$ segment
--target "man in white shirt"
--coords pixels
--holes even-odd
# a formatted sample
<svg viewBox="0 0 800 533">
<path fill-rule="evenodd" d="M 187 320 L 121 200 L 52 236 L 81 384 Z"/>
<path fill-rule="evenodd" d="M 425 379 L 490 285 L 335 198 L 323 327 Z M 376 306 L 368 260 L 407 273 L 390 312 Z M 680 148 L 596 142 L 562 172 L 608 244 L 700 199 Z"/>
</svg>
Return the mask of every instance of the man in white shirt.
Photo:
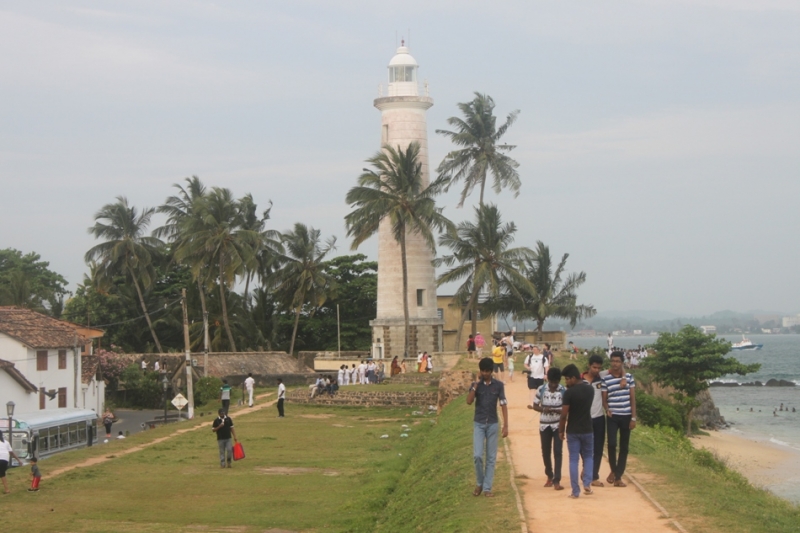
<svg viewBox="0 0 800 533">
<path fill-rule="evenodd" d="M 344 380 L 345 366 L 343 365 L 342 364 L 338 370 L 337 377 L 337 382 L 340 387 L 344 385 Z"/>
<path fill-rule="evenodd" d="M 155 372 L 159 372 L 160 368 L 160 364 L 158 360 L 156 360 L 154 364 L 154 370 Z"/>
<path fill-rule="evenodd" d="M 357 365 L 353 364 L 351 369 L 350 370 L 350 383 L 354 385 L 357 383 L 357 375 L 358 371 L 356 366 Z"/>
<path fill-rule="evenodd" d="M 358 368 L 359 382 L 362 385 L 366 384 L 366 376 L 367 366 L 365 362 L 366 361 L 361 361 L 361 362 Z"/>
<path fill-rule="evenodd" d="M 527 355 L 524 361 L 525 370 L 528 374 L 528 386 L 530 394 L 530 402 L 527 407 L 534 410 L 534 401 L 536 392 L 544 383 L 546 374 L 549 367 L 549 359 L 543 354 L 538 346 L 534 345 L 531 353 Z"/>
<path fill-rule="evenodd" d="M 147 363 L 145 359 L 142 359 L 141 363 L 141 367 L 142 371 L 146 370 L 147 368 Z"/>
<path fill-rule="evenodd" d="M 251 408 L 254 404 L 253 396 L 254 392 L 254 387 L 255 381 L 252 375 L 252 373 L 248 373 L 248 377 L 244 380 L 245 387 L 249 397 L 249 402 L 248 404 Z"/>
<path fill-rule="evenodd" d="M 278 398 L 277 402 L 278 418 L 284 418 L 284 406 L 285 394 L 286 390 L 285 386 L 282 382 L 282 378 L 277 378 L 278 386 Z"/>
</svg>

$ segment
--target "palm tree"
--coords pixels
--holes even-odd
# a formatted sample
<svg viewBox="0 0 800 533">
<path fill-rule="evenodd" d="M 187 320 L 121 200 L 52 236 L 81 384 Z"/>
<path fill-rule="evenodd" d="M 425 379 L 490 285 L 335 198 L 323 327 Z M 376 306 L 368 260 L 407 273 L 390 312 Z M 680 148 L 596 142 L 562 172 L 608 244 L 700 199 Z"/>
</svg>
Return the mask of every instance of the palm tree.
<svg viewBox="0 0 800 533">
<path fill-rule="evenodd" d="M 335 236 L 322 243 L 320 231 L 297 222 L 293 229 L 282 236 L 286 254 L 281 257 L 283 265 L 275 274 L 274 280 L 276 293 L 285 304 L 294 311 L 295 317 L 289 353 L 293 355 L 300 315 L 304 306 L 310 302 L 312 311 L 325 303 L 334 287 L 333 279 L 325 272 L 325 256 L 335 248 Z"/>
<path fill-rule="evenodd" d="M 435 241 L 432 229 L 445 230 L 453 225 L 442 213 L 442 208 L 437 208 L 434 198 L 443 188 L 446 179 L 439 178 L 425 188 L 419 157 L 420 144 L 412 142 L 405 151 L 387 145 L 367 162 L 373 165 L 373 169 L 364 169 L 364 173 L 358 178 L 358 186 L 351 188 L 345 200 L 355 209 L 345 217 L 349 237 L 353 237 L 352 250 L 357 249 L 360 244 L 376 233 L 382 223 L 389 224 L 393 237 L 400 245 L 402 270 L 405 331 L 405 348 L 406 354 L 410 340 L 408 289 L 408 274 L 406 248 L 407 234 L 419 234 L 433 252 L 435 251 Z"/>
<path fill-rule="evenodd" d="M 470 102 L 457 104 L 465 118 L 452 117 L 447 120 L 448 124 L 454 127 L 455 131 L 443 130 L 435 131 L 449 138 L 455 145 L 463 148 L 449 152 L 437 169 L 441 178 L 445 177 L 449 181 L 447 188 L 459 181 L 464 180 L 464 185 L 458 207 L 462 207 L 466 198 L 476 186 L 480 186 L 479 205 L 483 205 L 485 187 L 489 171 L 493 176 L 493 189 L 499 194 L 502 188 L 510 188 L 518 196 L 521 183 L 517 170 L 519 163 L 505 154 L 517 146 L 497 143 L 517 118 L 519 109 L 509 113 L 504 124 L 497 128 L 497 119 L 493 113 L 495 104 L 490 96 L 475 92 L 475 98 Z"/>
<path fill-rule="evenodd" d="M 122 275 L 133 281 L 140 304 L 152 336 L 159 353 L 164 353 L 152 323 L 144 298 L 143 289 L 148 290 L 153 284 L 155 275 L 153 260 L 164 244 L 159 239 L 145 234 L 154 211 L 152 208 L 144 208 L 139 214 L 134 206 L 129 206 L 127 199 L 121 195 L 114 204 L 107 204 L 96 213 L 94 226 L 87 229 L 97 239 L 106 240 L 92 248 L 85 254 L 85 262 L 97 261 L 100 279 L 109 279 L 115 275 Z"/>
<path fill-rule="evenodd" d="M 184 239 L 180 243 L 175 251 L 176 260 L 189 262 L 195 279 L 200 276 L 203 268 L 215 268 L 219 287 L 219 293 L 224 325 L 230 348 L 233 352 L 237 351 L 229 320 L 225 290 L 232 287 L 237 276 L 244 274 L 245 268 L 257 249 L 260 237 L 257 231 L 242 228 L 243 221 L 238 203 L 229 189 L 214 187 L 197 202 L 197 216 L 190 217 L 187 221 Z"/>
<path fill-rule="evenodd" d="M 476 223 L 466 221 L 440 236 L 439 244 L 451 249 L 453 253 L 434 260 L 434 267 L 457 265 L 441 275 L 436 282 L 440 285 L 463 280 L 455 295 L 454 301 L 465 303 L 456 334 L 456 350 L 460 345 L 463 325 L 471 310 L 472 320 L 471 332 L 474 336 L 476 332 L 478 295 L 482 292 L 487 292 L 491 296 L 498 297 L 503 289 L 508 289 L 516 293 L 517 287 L 528 288 L 529 283 L 520 272 L 524 260 L 532 258 L 533 252 L 525 247 L 509 248 L 514 239 L 514 234 L 517 228 L 513 222 L 502 224 L 500 210 L 492 203 L 475 208 Z"/>
<path fill-rule="evenodd" d="M 267 273 L 274 269 L 277 260 L 283 252 L 282 235 L 277 230 L 266 230 L 266 221 L 270 219 L 272 205 L 271 201 L 268 207 L 259 217 L 257 213 L 257 207 L 250 193 L 239 199 L 239 208 L 241 213 L 243 229 L 254 231 L 260 235 L 253 255 L 245 265 L 245 284 L 243 296 L 243 305 L 246 311 L 250 309 L 249 287 L 252 279 L 258 273 Z"/>
<path fill-rule="evenodd" d="M 597 310 L 591 305 L 578 305 L 576 291 L 586 280 L 585 272 L 573 273 L 565 276 L 565 267 L 569 254 L 565 254 L 553 272 L 549 248 L 538 240 L 534 258 L 526 261 L 525 275 L 533 290 L 529 290 L 525 287 L 520 287 L 518 291 L 521 295 L 508 295 L 499 302 L 499 308 L 508 311 L 516 318 L 534 320 L 537 324 L 537 340 L 541 341 L 544 322 L 549 317 L 568 319 L 573 328 L 579 320 L 594 316 Z"/>
<path fill-rule="evenodd" d="M 157 238 L 168 238 L 172 243 L 174 251 L 185 241 L 189 238 L 188 231 L 190 227 L 189 221 L 192 217 L 197 215 L 198 202 L 202 199 L 206 191 L 206 187 L 196 175 L 189 178 L 185 178 L 186 184 L 185 188 L 179 184 L 173 184 L 174 188 L 178 189 L 178 193 L 167 198 L 164 204 L 157 208 L 157 212 L 168 215 L 165 225 L 155 229 L 153 233 Z M 193 275 L 197 284 L 203 317 L 207 316 L 207 309 L 205 287 L 208 278 L 198 271 L 198 275 Z"/>
</svg>

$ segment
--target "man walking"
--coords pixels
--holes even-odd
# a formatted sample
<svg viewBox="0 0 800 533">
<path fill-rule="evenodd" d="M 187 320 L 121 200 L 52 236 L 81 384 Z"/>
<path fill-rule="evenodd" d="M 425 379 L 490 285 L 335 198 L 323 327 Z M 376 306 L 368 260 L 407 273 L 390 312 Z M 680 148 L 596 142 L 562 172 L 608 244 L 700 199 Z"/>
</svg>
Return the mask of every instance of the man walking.
<svg viewBox="0 0 800 533">
<path fill-rule="evenodd" d="M 536 392 L 544 383 L 545 377 L 549 366 L 549 362 L 545 356 L 540 351 L 539 347 L 534 345 L 530 354 L 525 357 L 524 364 L 525 369 L 528 374 L 528 387 L 530 391 L 530 402 L 527 408 L 534 409 L 534 396 Z"/>
<path fill-rule="evenodd" d="M 474 336 L 470 334 L 467 343 L 467 350 L 469 359 L 472 359 L 474 357 L 476 350 L 476 345 Z"/>
<path fill-rule="evenodd" d="M 630 437 L 631 432 L 636 426 L 636 412 L 635 383 L 632 375 L 625 372 L 623 366 L 624 354 L 620 351 L 613 351 L 611 355 L 611 366 L 607 375 L 602 378 L 602 397 L 605 410 L 608 435 L 608 456 L 611 472 L 606 481 L 617 487 L 627 486 L 622 480 L 626 467 Z M 619 455 L 617 455 L 617 436 L 619 432 Z"/>
<path fill-rule="evenodd" d="M 248 377 L 244 380 L 245 387 L 248 394 L 249 399 L 248 404 L 251 408 L 254 404 L 253 393 L 254 395 L 254 387 L 255 381 L 252 375 L 252 373 L 248 373 Z"/>
<path fill-rule="evenodd" d="M 508 411 L 503 382 L 493 379 L 494 364 L 491 358 L 484 358 L 479 361 L 480 379 L 471 385 L 466 401 L 469 406 L 475 401 L 475 412 L 473 426 L 473 454 L 476 476 L 476 486 L 473 492 L 474 497 L 482 494 L 487 497 L 493 497 L 492 486 L 495 468 L 498 442 L 498 428 L 497 405 L 501 406 L 503 421 L 503 426 L 501 434 L 503 438 L 508 437 Z"/>
<path fill-rule="evenodd" d="M 281 378 L 277 378 L 278 388 L 278 396 L 277 403 L 278 417 L 283 419 L 284 415 L 284 407 L 285 393 L 286 389 L 283 383 Z"/>
<path fill-rule="evenodd" d="M 602 378 L 609 373 L 603 370 L 603 359 L 600 355 L 594 354 L 589 357 L 589 363 L 588 370 L 581 376 L 584 382 L 591 386 L 594 393 L 591 410 L 591 414 L 593 431 L 593 469 L 592 486 L 602 487 L 605 485 L 599 479 L 599 472 L 603 454 L 603 448 L 605 443 L 606 423 L 603 406 L 602 389 Z"/>
<path fill-rule="evenodd" d="M 505 365 L 506 355 L 506 346 L 502 343 L 498 343 L 492 350 L 493 371 L 498 374 L 498 376 L 501 380 L 504 376 Z"/>
<path fill-rule="evenodd" d="M 560 383 L 561 377 L 561 372 L 559 368 L 550 368 L 547 373 L 548 383 L 541 386 L 537 391 L 533 408 L 540 413 L 540 433 L 542 453 L 547 481 L 544 486 L 552 487 L 556 490 L 564 490 L 560 484 L 562 465 L 562 442 L 558 435 L 558 429 L 563 401 L 563 395 L 566 390 Z M 555 465 L 551 460 L 551 450 Z"/>
<path fill-rule="evenodd" d="M 230 398 L 232 387 L 228 383 L 227 379 L 223 379 L 223 384 L 220 390 L 220 399 L 222 404 L 222 408 L 227 416 L 230 404 Z"/>
<path fill-rule="evenodd" d="M 477 331 L 475 338 L 476 354 L 479 360 L 482 358 L 483 353 L 483 349 L 486 344 L 485 338 Z"/>
<path fill-rule="evenodd" d="M 222 468 L 232 468 L 233 442 L 237 441 L 234 425 L 232 419 L 228 416 L 224 409 L 219 409 L 218 416 L 212 424 L 212 431 L 216 433 L 219 450 L 220 464 Z"/>
<path fill-rule="evenodd" d="M 562 372 L 567 388 L 563 395 L 563 402 L 559 425 L 559 436 L 563 441 L 566 435 L 569 457 L 569 464 L 571 491 L 570 498 L 577 499 L 580 495 L 580 485 L 582 480 L 585 495 L 594 494 L 591 486 L 593 467 L 593 434 L 591 422 L 591 407 L 594 394 L 592 388 L 581 380 L 579 369 L 573 363 L 566 366 Z M 581 480 L 578 475 L 580 458 L 583 462 L 583 475 Z"/>
</svg>

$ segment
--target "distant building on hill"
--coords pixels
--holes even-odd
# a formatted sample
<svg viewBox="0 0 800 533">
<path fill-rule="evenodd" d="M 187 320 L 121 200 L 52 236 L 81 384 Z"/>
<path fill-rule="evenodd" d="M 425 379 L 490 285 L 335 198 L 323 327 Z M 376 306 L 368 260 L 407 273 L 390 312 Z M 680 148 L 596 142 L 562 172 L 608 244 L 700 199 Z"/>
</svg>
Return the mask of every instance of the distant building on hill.
<svg viewBox="0 0 800 533">
<path fill-rule="evenodd" d="M 782 328 L 788 328 L 800 325 L 800 314 L 794 316 L 788 316 L 782 318 Z"/>
<path fill-rule="evenodd" d="M 707 325 L 705 326 L 700 326 L 700 328 L 704 334 L 711 334 L 716 333 L 717 330 L 716 326 L 711 325 Z"/>
</svg>

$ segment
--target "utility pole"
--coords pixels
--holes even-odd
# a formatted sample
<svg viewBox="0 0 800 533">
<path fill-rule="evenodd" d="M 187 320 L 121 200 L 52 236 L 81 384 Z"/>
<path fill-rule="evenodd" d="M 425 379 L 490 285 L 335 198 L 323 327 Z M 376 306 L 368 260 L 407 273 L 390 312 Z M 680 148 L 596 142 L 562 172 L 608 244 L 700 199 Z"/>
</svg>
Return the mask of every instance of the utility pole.
<svg viewBox="0 0 800 533">
<path fill-rule="evenodd" d="M 338 357 L 341 357 L 341 346 L 340 325 L 340 319 L 339 304 L 337 304 L 337 329 L 338 351 Z"/>
<path fill-rule="evenodd" d="M 185 348 L 185 361 L 187 385 L 188 407 L 188 418 L 193 420 L 194 412 L 193 385 L 192 374 L 192 367 L 190 343 L 187 306 L 186 299 L 186 290 L 185 287 L 182 291 L 183 328 Z"/>
<path fill-rule="evenodd" d="M 210 344 L 209 340 L 208 317 L 208 312 L 206 311 L 203 316 L 204 332 L 204 377 L 208 377 L 208 362 L 209 344 Z"/>
</svg>

